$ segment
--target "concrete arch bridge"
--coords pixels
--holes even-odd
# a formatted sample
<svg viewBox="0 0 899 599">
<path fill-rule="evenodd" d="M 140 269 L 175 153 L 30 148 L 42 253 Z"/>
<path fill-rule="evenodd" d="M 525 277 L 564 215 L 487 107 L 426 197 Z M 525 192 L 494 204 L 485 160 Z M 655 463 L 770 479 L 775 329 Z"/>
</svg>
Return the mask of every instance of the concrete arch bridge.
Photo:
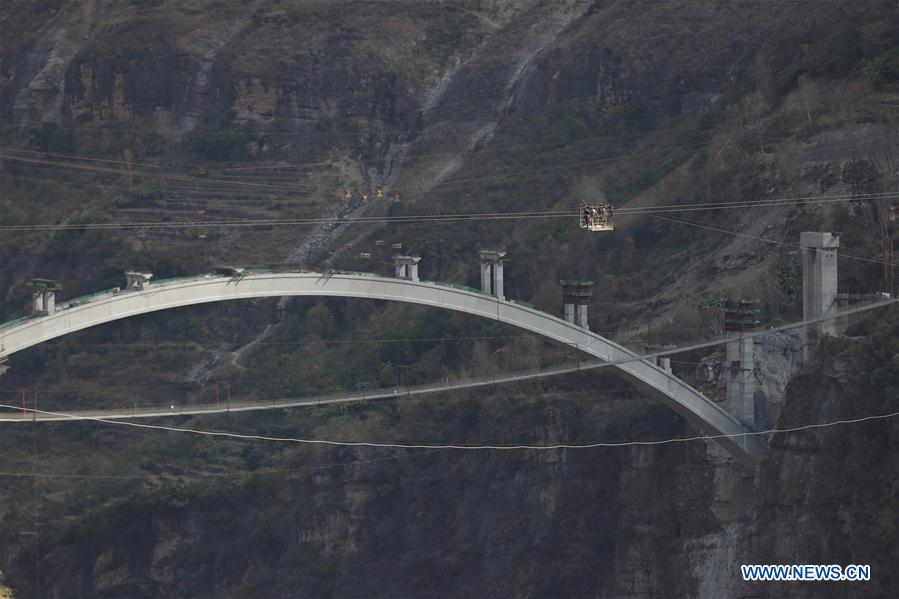
<svg viewBox="0 0 899 599">
<path fill-rule="evenodd" d="M 230 300 L 290 296 L 320 296 L 398 301 L 465 313 L 502 322 L 576 349 L 585 354 L 606 362 L 626 361 L 609 366 L 618 374 L 663 402 L 708 435 L 735 435 L 715 439 L 720 445 L 747 466 L 754 467 L 766 449 L 766 442 L 760 436 L 744 434 L 752 431 L 737 419 L 670 372 L 648 359 L 637 359 L 637 354 L 573 322 L 580 318 L 562 319 L 503 297 L 501 261 L 485 259 L 482 252 L 482 291 L 455 285 L 418 281 L 416 261 L 397 265 L 397 278 L 346 272 L 283 272 L 237 269 L 210 274 L 150 282 L 150 275 L 128 272 L 128 286 L 123 290 L 115 289 L 57 304 L 55 300 L 56 287 L 45 285 L 34 289 L 34 310 L 32 315 L 0 324 L 0 361 L 17 352 L 40 343 L 90 327 L 141 314 L 198 304 Z"/>
</svg>

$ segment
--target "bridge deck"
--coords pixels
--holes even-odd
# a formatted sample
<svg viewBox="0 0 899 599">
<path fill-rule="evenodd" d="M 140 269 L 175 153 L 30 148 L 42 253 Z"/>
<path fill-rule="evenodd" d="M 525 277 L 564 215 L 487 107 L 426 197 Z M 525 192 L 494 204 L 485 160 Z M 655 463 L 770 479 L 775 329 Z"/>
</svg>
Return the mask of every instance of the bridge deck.
<svg viewBox="0 0 899 599">
<path fill-rule="evenodd" d="M 449 285 L 383 277 L 361 273 L 331 273 L 254 271 L 237 278 L 208 274 L 170 280 L 154 281 L 144 291 L 104 292 L 63 303 L 57 313 L 14 322 L 0 329 L 0 359 L 42 342 L 100 324 L 141 314 L 195 304 L 230 300 L 288 296 L 322 296 L 374 299 L 405 302 L 462 312 L 499 321 L 526 330 L 604 361 L 615 363 L 612 368 L 635 385 L 659 398 L 694 425 L 711 435 L 738 435 L 732 438 L 718 438 L 717 442 L 744 463 L 753 468 L 765 450 L 764 440 L 753 436 L 738 436 L 750 432 L 741 423 L 683 381 L 620 345 L 568 322 L 525 305 Z"/>
</svg>

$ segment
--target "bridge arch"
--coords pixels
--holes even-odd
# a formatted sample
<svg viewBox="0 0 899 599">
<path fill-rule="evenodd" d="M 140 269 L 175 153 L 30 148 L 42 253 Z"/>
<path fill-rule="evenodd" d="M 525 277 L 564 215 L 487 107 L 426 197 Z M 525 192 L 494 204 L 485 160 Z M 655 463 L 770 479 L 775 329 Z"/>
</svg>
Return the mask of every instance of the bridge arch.
<svg viewBox="0 0 899 599">
<path fill-rule="evenodd" d="M 732 416 L 683 381 L 648 360 L 634 360 L 636 353 L 574 324 L 527 306 L 451 285 L 385 277 L 358 273 L 259 272 L 232 277 L 208 274 L 194 277 L 156 281 L 142 290 L 116 293 L 110 291 L 62 303 L 60 309 L 49 315 L 23 319 L 0 325 L 0 359 L 42 342 L 97 325 L 141 314 L 190 305 L 230 300 L 290 296 L 321 296 L 373 299 L 411 303 L 466 313 L 502 322 L 533 333 L 549 340 L 565 344 L 593 357 L 607 362 L 628 361 L 612 366 L 619 375 L 658 398 L 708 435 L 740 435 L 750 431 Z M 765 450 L 765 440 L 751 434 L 728 438 L 716 438 L 717 442 L 744 464 L 754 467 Z"/>
</svg>

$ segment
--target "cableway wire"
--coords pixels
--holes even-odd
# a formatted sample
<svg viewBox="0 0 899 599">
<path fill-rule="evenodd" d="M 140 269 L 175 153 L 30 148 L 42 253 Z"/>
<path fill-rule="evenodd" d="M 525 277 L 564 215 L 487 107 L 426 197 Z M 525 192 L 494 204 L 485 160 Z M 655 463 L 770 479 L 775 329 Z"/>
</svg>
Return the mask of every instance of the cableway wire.
<svg viewBox="0 0 899 599">
<path fill-rule="evenodd" d="M 641 152 L 635 151 L 596 159 L 559 164 L 540 168 L 533 168 L 522 171 L 485 175 L 439 182 L 436 186 L 451 185 L 459 186 L 464 183 L 502 177 L 516 176 L 521 177 L 542 172 L 626 160 L 651 152 L 676 149 L 699 149 L 708 147 L 710 142 L 696 142 L 687 144 L 671 144 L 650 146 Z M 126 165 L 133 172 L 134 165 L 149 168 L 172 168 L 169 166 L 100 158 L 80 155 L 42 152 L 33 150 L 6 148 L 6 151 L 42 156 L 54 156 L 77 160 L 101 162 Z M 262 163 L 267 168 L 300 168 L 304 166 L 318 166 L 337 165 L 338 159 L 329 161 L 281 163 L 268 167 L 269 163 Z M 535 155 L 531 149 L 534 143 L 520 143 L 516 145 L 527 151 L 529 158 L 551 156 L 566 146 L 553 147 Z M 448 155 L 459 155 L 455 152 L 432 152 L 413 155 L 417 159 Z M 242 163 L 235 169 L 247 169 L 262 168 Z M 215 161 L 199 161 L 192 166 L 207 166 Z M 657 156 L 651 161 L 670 160 L 669 155 Z M 625 120 L 643 120 L 643 116 Z M 516 129 L 526 127 L 519 124 Z M 786 133 L 789 129 L 783 129 L 781 133 Z M 283 177 L 291 177 L 286 172 Z M 234 182 L 223 179 L 219 181 Z M 160 176 L 157 174 L 148 176 Z"/>
<path fill-rule="evenodd" d="M 264 436 L 180 428 L 157 425 L 149 425 L 55 412 L 34 410 L 35 413 L 74 418 L 79 420 L 124 425 L 143 428 L 257 440 L 278 441 L 308 444 L 360 447 L 384 447 L 402 449 L 547 449 L 606 447 L 613 447 L 631 445 L 654 445 L 663 443 L 738 437 L 767 434 L 767 430 L 730 434 L 706 435 L 686 438 L 680 440 L 608 443 L 600 443 L 577 445 L 562 444 L 547 446 L 531 446 L 527 445 L 507 446 L 477 445 L 468 446 L 462 445 L 396 444 L 271 437 Z M 896 304 L 899 300 L 898 298 L 868 304 L 847 309 L 833 315 L 799 321 L 768 329 L 744 333 L 742 338 L 753 338 L 757 336 L 802 328 L 811 325 Z M 593 362 L 585 365 L 583 369 L 593 369 L 606 368 L 637 361 L 643 361 L 721 345 L 733 339 L 729 337 L 723 337 L 608 362 Z M 0 404 L 0 408 L 5 408 L 17 411 L 27 409 L 19 406 Z M 809 429 L 819 425 L 809 425 Z"/>
<path fill-rule="evenodd" d="M 526 338 L 540 338 L 533 334 L 516 334 L 512 335 L 424 337 L 396 338 L 352 338 L 340 340 L 316 340 L 285 342 L 270 342 L 262 341 L 254 342 L 254 346 L 298 346 L 302 347 L 324 345 L 356 345 L 366 343 L 386 344 L 400 343 L 458 342 L 463 341 L 492 340 Z M 230 342 L 170 341 L 164 341 L 156 343 L 134 342 L 124 342 L 118 343 L 113 342 L 105 343 L 90 343 L 74 342 L 76 348 L 149 348 L 160 349 L 206 347 L 215 347 L 219 348 L 231 346 L 238 347 L 244 346 L 247 342 L 243 341 Z M 603 335 L 611 335 L 619 333 L 643 334 L 647 330 L 644 325 L 637 329 L 591 330 L 594 334 Z M 696 331 L 696 327 L 663 327 L 664 332 L 681 332 Z M 58 338 L 54 340 L 47 340 L 46 345 L 58 340 L 57 347 L 66 347 L 66 338 Z"/>
<path fill-rule="evenodd" d="M 90 156 L 7 147 L 2 151 L 41 157 L 46 157 L 121 165 L 131 169 L 135 167 L 158 169 L 171 169 L 175 165 L 169 165 Z M 330 161 L 290 162 L 282 162 L 275 164 L 264 162 L 257 166 L 252 164 L 227 162 L 223 163 L 211 160 L 199 160 L 187 164 L 187 168 L 207 167 L 218 168 L 222 170 L 241 170 L 301 168 L 319 166 L 339 166 L 341 160 L 335 159 Z M 567 145 L 554 146 L 535 154 L 533 150 L 535 142 L 502 146 L 507 154 L 509 150 L 519 148 L 532 159 L 553 155 L 560 150 L 567 149 Z M 611 160 L 621 160 L 636 157 L 635 151 L 586 161 L 578 161 L 547 167 L 553 169 L 575 167 L 600 163 Z M 708 142 L 694 142 L 681 144 L 668 144 L 652 146 L 651 151 L 686 149 L 696 149 L 708 146 Z M 454 157 L 471 152 L 442 151 L 418 153 L 411 156 L 412 160 L 417 160 L 449 156 Z M 535 172 L 535 168 L 526 171 L 503 173 L 502 176 L 522 175 Z M 457 179 L 443 182 L 445 184 L 457 184 L 466 180 Z M 656 159 L 670 159 L 667 155 Z M 289 173 L 282 173 L 281 176 L 290 177 Z M 479 180 L 486 177 L 477 177 L 470 180 Z M 239 164 L 239 166 L 227 166 L 227 165 Z M 219 163 L 226 166 L 218 167 Z M 644 120 L 642 119 L 626 119 L 630 120 Z M 523 127 L 517 125 L 516 129 Z"/>
<path fill-rule="evenodd" d="M 304 190 L 284 183 L 262 183 L 210 177 L 199 177 L 161 172 L 143 173 L 130 167 L 126 170 L 64 161 L 57 161 L 40 158 L 24 158 L 8 155 L 0 157 L 19 162 L 30 168 L 37 169 L 44 166 L 52 166 L 119 176 L 132 176 L 147 179 L 153 179 L 194 186 L 204 193 L 229 193 L 233 194 L 266 193 L 270 194 L 277 193 L 295 195 Z M 515 176 L 520 177 L 545 171 L 560 170 L 585 166 L 617 162 L 632 158 L 634 154 L 621 154 L 593 160 L 559 164 L 525 171 L 520 173 L 510 172 L 437 183 L 437 186 L 453 183 L 458 187 L 463 183 Z M 645 164 L 668 160 L 669 156 L 661 156 L 644 160 Z M 698 148 L 705 144 L 693 144 Z M 289 181 L 295 181 L 297 177 L 291 177 Z M 222 185 L 229 191 L 222 191 Z M 128 165 L 124 162 L 123 169 Z M 264 180 L 271 181 L 271 177 Z"/>
<path fill-rule="evenodd" d="M 648 212 L 658 212 L 663 210 L 680 211 L 708 210 L 726 207 L 756 207 L 789 203 L 820 203 L 838 201 L 860 201 L 872 199 L 894 199 L 899 192 L 892 191 L 862 194 L 811 196 L 804 197 L 754 200 L 745 200 L 729 202 L 683 204 L 637 207 L 623 207 L 616 209 L 616 214 L 632 214 Z M 268 190 L 237 190 L 224 185 L 210 186 L 199 179 L 189 184 L 179 183 L 188 187 L 167 187 L 167 193 L 182 194 L 189 197 L 175 197 L 165 198 L 167 202 L 178 203 L 192 202 L 202 203 L 214 199 L 247 204 L 259 199 L 284 201 L 284 195 L 272 195 L 280 189 Z M 50 179 L 23 174 L 15 174 L 16 179 L 70 185 L 96 187 L 107 189 L 125 188 L 127 184 L 111 182 L 105 183 Z M 283 193 L 294 195 L 298 193 L 305 193 L 303 188 L 287 187 Z M 557 214 L 570 214 L 566 211 L 558 211 Z"/>
<path fill-rule="evenodd" d="M 190 189 L 191 194 L 207 193 L 218 194 L 233 194 L 238 192 L 232 188 L 224 192 L 220 187 L 217 191 L 209 187 L 209 183 L 218 183 L 222 185 L 248 185 L 257 193 L 264 191 L 269 193 L 281 190 L 294 194 L 303 190 L 294 187 L 220 179 L 196 178 L 181 176 L 173 176 L 172 180 L 187 183 L 195 189 Z M 114 169 L 105 169 L 70 162 L 54 161 L 38 158 L 25 159 L 14 156 L 6 156 L 7 158 L 40 165 L 45 164 L 58 166 L 110 172 L 117 175 L 147 176 L 140 173 L 134 173 L 133 168 L 130 172 Z M 690 209 L 700 210 L 712 208 L 713 204 L 695 205 L 634 208 L 622 208 L 617 211 L 622 214 L 653 211 L 657 212 L 663 209 L 669 209 L 673 211 L 686 211 Z M 86 158 L 68 155 L 53 154 L 59 156 L 69 156 L 86 160 L 93 160 L 128 165 L 126 162 L 95 158 Z M 777 200 L 761 200 L 751 203 L 752 207 L 781 202 Z M 745 206 L 742 202 L 720 203 L 721 205 Z M 551 168 L 582 165 L 584 162 L 568 165 L 557 165 Z M 837 201 L 835 197 L 830 197 L 827 201 Z M 153 173 L 148 176 L 158 177 L 159 173 Z M 861 195 L 856 195 L 851 198 L 859 200 Z M 891 192 L 884 192 L 884 198 Z M 22 150 L 22 152 L 41 153 Z M 230 198 L 235 201 L 239 198 Z M 272 197 L 267 195 L 268 200 Z"/>
<path fill-rule="evenodd" d="M 179 182 L 185 182 L 195 184 L 200 184 L 204 181 L 216 183 L 224 183 L 238 187 L 242 186 L 254 189 L 278 191 L 297 191 L 287 186 L 273 185 L 251 182 L 220 180 L 209 178 L 199 178 L 182 175 L 156 175 L 150 177 Z M 104 167 L 60 161 L 54 161 L 8 155 L 0 153 L 0 159 L 11 160 L 28 164 L 46 164 L 69 169 L 108 173 L 121 176 L 128 175 L 127 171 Z"/>
<path fill-rule="evenodd" d="M 655 219 L 717 232 L 759 241 L 770 244 L 785 247 L 796 247 L 802 249 L 802 245 L 794 242 L 779 241 L 752 235 L 709 226 L 698 223 L 654 215 L 649 215 Z M 894 269 L 899 268 L 899 264 L 891 264 L 882 260 L 861 257 L 838 252 L 838 258 L 843 258 L 869 262 L 882 265 L 891 265 Z"/>
<path fill-rule="evenodd" d="M 178 174 L 173 186 L 169 186 L 168 190 L 176 193 L 207 194 L 242 194 L 238 197 L 230 198 L 235 201 L 245 201 L 255 196 L 273 200 L 273 193 L 280 191 L 293 195 L 305 191 L 302 186 L 279 184 L 274 185 L 257 183 L 252 183 L 253 189 L 235 189 L 233 180 L 221 180 L 205 178 L 188 178 Z M 125 183 L 119 182 L 100 183 L 95 181 L 61 181 L 57 179 L 45 179 L 26 174 L 16 173 L 11 176 L 21 179 L 51 182 L 66 185 L 72 184 L 85 186 L 114 187 L 125 187 Z M 160 178 L 157 173 L 145 174 L 140 172 L 116 170 L 112 172 L 119 177 L 128 176 L 143 178 Z M 870 194 L 852 194 L 851 199 L 860 199 L 866 196 L 893 195 L 897 192 L 882 192 Z M 696 207 L 700 208 L 715 205 L 713 202 L 705 204 L 689 204 L 666 206 L 672 208 Z M 32 169 L 70 165 L 73 163 L 31 165 L 25 165 Z M 742 201 L 716 204 L 719 205 L 752 203 L 755 204 L 780 200 L 757 200 L 752 202 Z M 621 207 L 620 211 L 635 212 L 661 207 L 643 207 L 633 208 Z M 58 171 L 31 170 L 32 174 L 52 174 Z M 810 196 L 809 199 L 816 197 L 825 198 L 840 197 L 839 196 Z"/>
<path fill-rule="evenodd" d="M 57 164 L 63 167 L 78 163 L 48 160 L 42 157 L 48 156 L 121 165 L 127 168 L 128 172 L 107 169 L 106 172 L 156 178 L 175 177 L 171 180 L 186 180 L 183 174 L 174 175 L 162 173 L 142 173 L 133 171 L 135 166 L 157 169 L 170 168 L 166 166 L 70 154 L 50 153 L 24 149 L 6 148 L 6 152 L 15 152 L 39 157 L 29 160 L 35 164 Z M 481 181 L 498 177 L 523 176 L 544 172 L 627 160 L 637 156 L 636 151 L 595 159 L 558 164 L 515 172 L 508 172 L 439 182 L 435 186 L 454 185 L 458 187 L 465 183 Z M 708 142 L 697 142 L 688 144 L 670 144 L 651 147 L 648 151 L 687 149 L 700 149 L 708 146 Z M 234 183 L 241 184 L 240 180 L 203 177 L 199 179 L 186 178 L 198 185 L 207 182 Z M 554 155 L 559 147 L 535 154 L 529 150 L 526 155 L 531 159 Z M 415 155 L 416 159 L 447 155 L 458 155 L 453 152 L 433 152 Z M 292 163 L 297 167 L 305 165 L 312 166 L 335 165 L 335 161 L 325 162 Z M 665 154 L 643 162 L 656 162 L 670 160 L 670 156 Z M 274 185 L 246 183 L 250 185 L 255 185 L 275 189 Z M 532 144 L 518 144 L 527 151 Z M 19 160 L 16 155 L 7 155 L 8 159 Z M 282 176 L 294 180 L 295 176 L 284 174 Z M 274 177 L 264 176 L 265 180 L 272 181 Z M 295 189 L 288 190 L 296 193 Z"/>
<path fill-rule="evenodd" d="M 223 472 L 205 472 L 201 474 L 188 474 L 184 473 L 172 474 L 96 475 L 0 471 L 0 476 L 19 478 L 38 477 L 52 479 L 85 479 L 89 480 L 118 479 L 165 479 L 169 480 L 190 479 L 204 479 L 254 475 L 279 475 L 301 473 L 306 473 L 307 469 L 297 469 L 266 468 L 249 471 L 238 471 L 230 470 Z M 358 463 L 368 464 L 389 461 L 394 461 L 439 453 L 444 450 L 426 450 L 410 451 L 401 455 L 395 453 L 391 455 L 374 458 L 360 458 L 352 460 L 312 466 L 309 470 L 316 472 L 352 465 Z M 543 425 L 498 435 L 493 434 L 480 440 L 480 444 L 547 430 L 548 425 Z M 572 422 L 581 422 L 583 417 L 579 417 L 563 420 L 558 424 L 568 424 Z"/>
<path fill-rule="evenodd" d="M 289 162 L 281 161 L 221 161 L 210 159 L 196 159 L 190 166 L 213 166 L 223 171 L 228 170 L 244 171 L 249 170 L 297 168 L 308 166 L 320 166 L 335 165 L 341 162 L 336 159 L 329 161 Z M 65 157 L 73 159 L 89 160 L 112 163 L 128 163 L 123 160 L 107 159 L 91 156 L 39 151 L 20 148 L 6 148 L 7 150 L 38 155 Z M 708 146 L 710 142 L 693 142 L 691 143 L 655 145 L 651 146 L 652 150 L 704 147 Z M 434 151 L 414 154 L 412 159 L 448 156 L 458 156 L 461 152 L 445 151 Z M 616 123 L 627 123 L 651 121 L 656 122 L 661 120 L 654 116 L 632 116 L 625 118 L 615 118 Z M 509 127 L 505 127 L 502 132 L 506 134 L 517 131 L 542 130 L 540 126 L 517 123 Z M 535 145 L 540 145 L 540 141 L 530 141 L 503 145 L 503 149 L 515 148 L 530 149 Z M 785 134 L 792 130 L 787 127 L 776 127 L 766 130 L 769 135 Z M 267 132 L 259 134 L 260 138 L 284 136 L 293 137 L 296 133 L 286 133 Z M 539 157 L 568 147 L 572 144 L 562 144 L 551 148 L 535 155 Z M 104 133 L 139 130 L 125 127 L 117 127 L 102 130 Z M 132 165 L 156 168 L 164 165 L 131 161 Z M 61 128 L 80 129 L 80 126 L 62 126 Z M 89 133 L 99 131 L 87 129 L 84 133 Z M 586 140 L 596 140 L 601 138 L 595 137 Z M 750 135 L 745 133 L 740 137 L 747 137 Z M 627 156 L 635 156 L 635 152 Z M 704 131 L 701 126 L 698 131 Z"/>
<path fill-rule="evenodd" d="M 433 222 L 441 223 L 471 221 L 571 217 L 572 210 L 547 210 L 545 211 L 470 213 L 452 213 L 431 215 L 375 216 L 366 216 L 342 218 L 331 217 L 269 219 L 245 219 L 214 221 L 145 222 L 127 223 L 77 223 L 14 225 L 0 226 L 0 230 L 14 231 L 70 230 L 157 228 L 265 226 L 339 223 L 343 224 L 364 223 L 406 223 L 417 224 Z M 668 212 L 704 210 L 724 210 L 799 204 L 809 204 L 826 202 L 899 199 L 899 192 L 888 193 L 839 196 L 814 196 L 736 203 L 716 203 L 700 205 L 694 204 L 683 207 L 672 205 L 634 209 L 622 208 L 615 211 L 616 215 L 649 215 Z"/>
<path fill-rule="evenodd" d="M 185 479 L 205 479 L 252 475 L 280 475 L 306 471 L 294 469 L 267 469 L 239 472 L 221 472 L 201 474 L 99 475 L 0 471 L 0 476 L 19 478 L 76 479 L 170 479 L 174 480 Z M 899 411 L 887 413 L 877 414 L 850 419 L 843 419 L 783 428 L 774 428 L 753 433 L 759 435 L 785 434 L 810 430 L 834 427 L 893 418 L 899 416 Z M 396 460 L 402 457 L 420 456 L 450 450 L 457 447 L 431 447 L 403 456 L 387 456 L 380 458 L 358 460 L 312 467 L 313 472 L 351 465 L 358 462 L 367 463 Z M 654 441 L 625 441 L 614 444 L 593 444 L 594 448 L 623 447 L 643 445 L 660 445 L 698 441 L 712 440 L 717 437 L 678 437 Z M 523 448 L 538 450 L 592 448 L 582 445 L 573 447 L 521 446 Z M 487 446 L 507 449 L 516 449 L 518 447 L 504 446 Z M 527 430 L 508 435 L 515 436 L 533 431 Z M 480 446 L 461 446 L 468 449 L 475 449 Z M 110 421 L 109 424 L 123 424 L 119 421 Z M 534 431 L 541 430 L 546 427 L 538 427 Z M 179 429 L 180 433 L 191 429 Z M 204 431 L 204 433 L 213 433 L 216 431 Z M 242 440 L 263 440 L 245 438 Z"/>
<path fill-rule="evenodd" d="M 487 444 L 469 445 L 447 444 L 411 444 L 345 441 L 271 436 L 146 424 L 98 418 L 83 418 L 87 420 L 107 424 L 153 430 L 254 441 L 264 441 L 313 445 L 398 449 L 451 450 L 483 450 L 498 451 L 521 450 L 539 451 L 543 450 L 613 448 L 640 446 L 655 446 L 689 442 L 739 438 L 785 433 L 789 433 L 890 418 L 899 416 L 899 411 L 872 415 L 849 419 L 843 419 L 784 428 L 774 428 L 757 431 L 747 431 L 739 433 L 701 435 L 655 440 L 634 440 L 615 442 L 598 442 L 578 444 L 561 443 L 546 445 L 491 445 Z M 68 416 L 64 413 L 25 408 L 27 412 L 58 416 Z M 11 405 L 0 404 L 0 408 L 21 409 Z"/>
</svg>

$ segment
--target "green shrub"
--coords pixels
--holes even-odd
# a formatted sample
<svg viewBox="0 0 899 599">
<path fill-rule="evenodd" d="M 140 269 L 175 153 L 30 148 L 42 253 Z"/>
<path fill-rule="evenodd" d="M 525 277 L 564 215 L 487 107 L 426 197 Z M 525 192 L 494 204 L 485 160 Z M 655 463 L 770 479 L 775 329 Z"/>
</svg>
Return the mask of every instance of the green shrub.
<svg viewBox="0 0 899 599">
<path fill-rule="evenodd" d="M 134 197 L 142 202 L 151 202 L 165 198 L 167 189 L 164 182 L 157 180 L 148 180 L 140 183 L 134 191 Z"/>
<path fill-rule="evenodd" d="M 802 278 L 801 267 L 799 263 L 795 261 L 783 262 L 776 265 L 777 284 L 778 288 L 786 300 L 791 301 L 799 296 L 802 286 Z"/>
</svg>

